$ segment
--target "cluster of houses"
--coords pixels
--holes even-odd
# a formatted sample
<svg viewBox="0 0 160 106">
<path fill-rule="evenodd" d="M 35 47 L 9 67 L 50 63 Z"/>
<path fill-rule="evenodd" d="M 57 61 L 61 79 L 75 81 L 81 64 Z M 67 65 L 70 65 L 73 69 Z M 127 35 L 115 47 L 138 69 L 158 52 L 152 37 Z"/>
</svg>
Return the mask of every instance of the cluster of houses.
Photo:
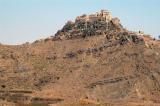
<svg viewBox="0 0 160 106">
<path fill-rule="evenodd" d="M 83 22 L 96 21 L 103 21 L 110 22 L 108 21 L 112 20 L 112 16 L 110 12 L 106 10 L 101 10 L 101 11 L 94 14 L 89 15 L 85 15 L 79 16 L 76 18 L 76 22 Z"/>
</svg>

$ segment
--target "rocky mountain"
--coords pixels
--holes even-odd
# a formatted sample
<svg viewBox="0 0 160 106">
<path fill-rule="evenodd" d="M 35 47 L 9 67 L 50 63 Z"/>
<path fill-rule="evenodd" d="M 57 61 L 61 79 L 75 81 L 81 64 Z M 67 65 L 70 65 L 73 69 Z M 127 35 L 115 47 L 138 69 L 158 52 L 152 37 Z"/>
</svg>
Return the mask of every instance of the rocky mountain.
<svg viewBox="0 0 160 106">
<path fill-rule="evenodd" d="M 57 106 L 139 106 L 137 105 L 146 106 L 159 106 L 160 104 L 160 42 L 142 33 L 129 31 L 122 26 L 118 18 L 113 18 L 110 12 L 102 9 L 101 11 L 90 15 L 84 15 L 77 17 L 75 21 L 68 21 L 63 28 L 56 33 L 55 36 L 33 42 L 15 46 L 1 45 L 0 46 L 0 103 L 13 106 L 27 106 L 38 105 L 46 106 L 50 105 Z"/>
</svg>

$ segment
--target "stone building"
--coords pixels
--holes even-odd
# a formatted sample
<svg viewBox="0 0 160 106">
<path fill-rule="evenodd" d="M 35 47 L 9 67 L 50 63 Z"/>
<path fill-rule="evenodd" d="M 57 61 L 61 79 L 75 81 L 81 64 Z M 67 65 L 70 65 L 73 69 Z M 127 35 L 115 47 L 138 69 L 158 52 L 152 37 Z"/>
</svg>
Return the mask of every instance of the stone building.
<svg viewBox="0 0 160 106">
<path fill-rule="evenodd" d="M 56 35 L 60 35 L 62 39 L 63 37 L 65 38 L 69 38 L 84 37 L 89 36 L 100 35 L 108 33 L 110 31 L 120 31 L 124 28 L 123 27 L 120 23 L 120 20 L 117 18 L 112 18 L 112 17 L 111 13 L 106 10 L 102 10 L 94 14 L 78 16 L 75 21 L 68 21 L 62 29 L 63 30 L 58 31 L 56 34 Z"/>
<path fill-rule="evenodd" d="M 89 15 L 85 15 L 79 16 L 76 18 L 76 22 L 82 22 L 95 21 L 102 21 L 109 22 L 112 18 L 112 17 L 111 13 L 106 10 L 101 10 L 101 11 L 94 14 Z"/>
</svg>

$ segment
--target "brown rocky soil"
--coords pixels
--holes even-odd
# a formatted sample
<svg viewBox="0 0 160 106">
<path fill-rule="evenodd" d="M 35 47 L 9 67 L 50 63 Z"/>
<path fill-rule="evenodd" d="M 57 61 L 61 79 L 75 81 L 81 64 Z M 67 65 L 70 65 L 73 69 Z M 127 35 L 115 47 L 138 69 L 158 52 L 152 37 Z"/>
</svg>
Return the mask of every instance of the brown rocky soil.
<svg viewBox="0 0 160 106">
<path fill-rule="evenodd" d="M 83 28 L 84 22 L 77 24 L 83 27 L 77 27 L 76 22 L 70 27 L 67 22 L 64 28 L 57 33 L 56 36 L 48 38 L 44 40 L 35 41 L 34 43 L 14 46 L 0 45 L 0 104 L 4 104 L 7 106 L 21 106 L 45 106 L 49 105 L 56 106 L 160 106 L 160 41 L 152 39 L 152 38 L 146 35 L 140 35 L 137 33 L 128 31 L 119 23 L 114 24 L 113 20 L 109 21 L 110 28 L 106 30 L 106 22 L 101 21 L 97 22 L 88 22 L 88 27 Z M 72 31 L 66 27 L 67 26 L 72 28 Z"/>
</svg>

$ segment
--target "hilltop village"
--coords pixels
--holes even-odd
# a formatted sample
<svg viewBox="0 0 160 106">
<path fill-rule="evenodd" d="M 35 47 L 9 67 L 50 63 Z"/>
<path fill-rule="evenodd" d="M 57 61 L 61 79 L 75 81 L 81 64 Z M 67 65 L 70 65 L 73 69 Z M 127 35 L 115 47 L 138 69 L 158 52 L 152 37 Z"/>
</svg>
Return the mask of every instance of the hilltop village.
<svg viewBox="0 0 160 106">
<path fill-rule="evenodd" d="M 89 15 L 85 15 L 79 16 L 74 20 L 76 21 L 68 21 L 64 27 L 56 33 L 56 37 L 58 35 L 60 35 L 62 39 L 64 35 L 67 39 L 68 38 L 83 37 L 97 35 L 101 35 L 107 33 L 107 32 L 112 30 L 117 31 L 123 30 L 123 28 L 121 24 L 120 25 L 120 20 L 117 18 L 112 18 L 112 17 L 111 13 L 106 10 L 101 10 L 101 11 L 94 14 Z"/>
</svg>

